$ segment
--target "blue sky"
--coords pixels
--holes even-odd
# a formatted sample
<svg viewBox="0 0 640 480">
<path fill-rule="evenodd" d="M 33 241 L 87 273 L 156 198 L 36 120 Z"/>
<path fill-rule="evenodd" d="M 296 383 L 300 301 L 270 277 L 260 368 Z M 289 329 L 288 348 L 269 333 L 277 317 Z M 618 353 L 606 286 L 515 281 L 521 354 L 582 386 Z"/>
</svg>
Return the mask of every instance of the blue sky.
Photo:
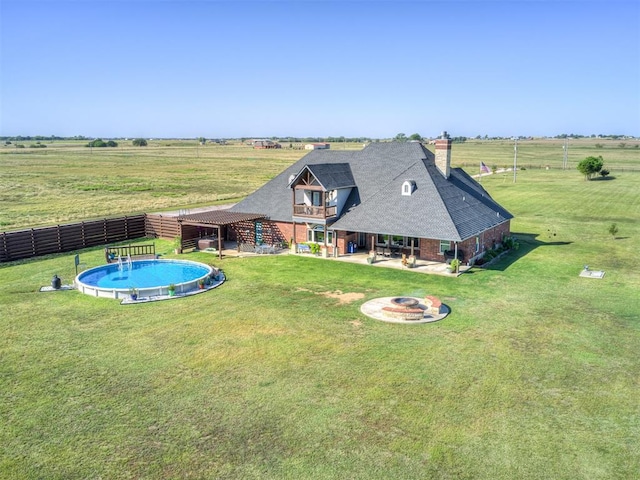
<svg viewBox="0 0 640 480">
<path fill-rule="evenodd" d="M 80 0 L 64 1 L 0 0 L 0 135 L 45 135 L 103 137 L 176 137 L 341 136 L 392 137 L 399 133 L 434 136 L 445 129 L 455 136 L 557 135 L 563 133 L 640 135 L 640 2 L 636 1 L 363 1 L 244 1 Z"/>
</svg>

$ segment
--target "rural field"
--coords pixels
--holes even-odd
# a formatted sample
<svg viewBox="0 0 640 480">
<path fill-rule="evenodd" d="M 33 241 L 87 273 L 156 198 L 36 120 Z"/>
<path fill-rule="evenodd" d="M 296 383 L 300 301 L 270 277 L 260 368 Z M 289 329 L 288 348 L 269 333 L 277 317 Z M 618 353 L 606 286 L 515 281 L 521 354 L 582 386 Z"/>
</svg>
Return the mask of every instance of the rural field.
<svg viewBox="0 0 640 480">
<path fill-rule="evenodd" d="M 218 259 L 207 253 L 187 253 L 180 257 L 222 267 L 229 280 L 219 288 L 190 298 L 128 306 L 71 291 L 38 293 L 57 274 L 70 283 L 74 273 L 73 252 L 0 265 L 0 478 L 25 479 L 125 478 L 332 479 L 636 479 L 640 470 L 640 273 L 635 265 L 640 243 L 640 154 L 631 141 L 570 140 L 568 170 L 562 170 L 562 140 L 519 141 L 517 182 L 510 172 L 482 177 L 482 185 L 513 214 L 512 229 L 521 246 L 498 261 L 455 278 L 338 262 L 307 256 L 281 255 Z M 75 145 L 56 145 L 32 151 L 0 150 L 0 231 L 120 214 L 184 208 L 234 201 L 255 189 L 306 153 L 300 150 L 255 150 L 241 145 L 196 147 L 195 143 L 162 141 L 145 148 L 89 149 Z M 380 296 L 436 294 L 452 311 L 441 323 L 398 326 L 372 320 L 359 313 L 361 303 Z M 471 141 L 453 145 L 453 162 L 476 174 L 479 162 L 500 168 L 513 165 L 512 142 Z M 611 175 L 607 180 L 585 181 L 574 166 L 588 155 L 602 155 Z M 101 247 L 78 252 L 89 267 L 105 261 Z M 607 272 L 602 280 L 578 277 L 584 265 Z M 155 240 L 157 251 L 174 258 L 171 241 Z M 347 144 L 331 148 L 361 148 Z"/>
<path fill-rule="evenodd" d="M 179 209 L 234 202 L 252 192 L 308 152 L 304 150 L 287 148 L 290 144 L 282 143 L 285 148 L 274 150 L 259 150 L 237 143 L 224 146 L 208 144 L 202 147 L 195 141 L 162 140 L 150 141 L 148 147 L 132 147 L 130 141 L 122 140 L 117 148 L 86 148 L 83 142 L 46 142 L 47 148 L 30 148 L 16 149 L 14 144 L 0 146 L 0 231 L 67 223 L 92 218 Z M 614 174 L 633 169 L 640 171 L 640 141 L 619 141 L 595 139 L 569 140 L 568 160 L 570 169 L 574 174 L 577 163 L 588 155 L 603 155 L 606 167 Z M 477 174 L 481 160 L 491 168 L 512 167 L 514 157 L 513 143 L 505 141 L 472 141 L 452 145 L 452 165 L 466 167 L 470 173 Z M 527 168 L 542 168 L 561 169 L 563 160 L 563 140 L 520 140 L 518 147 L 518 165 Z M 363 144 L 332 144 L 333 149 L 361 149 Z"/>
</svg>

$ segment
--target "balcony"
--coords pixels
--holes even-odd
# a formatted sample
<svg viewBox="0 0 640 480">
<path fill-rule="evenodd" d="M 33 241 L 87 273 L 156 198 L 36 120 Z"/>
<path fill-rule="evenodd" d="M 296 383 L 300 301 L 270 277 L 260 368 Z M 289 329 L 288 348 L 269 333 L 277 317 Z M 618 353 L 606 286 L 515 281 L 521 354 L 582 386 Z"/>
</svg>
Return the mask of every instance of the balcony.
<svg viewBox="0 0 640 480">
<path fill-rule="evenodd" d="M 330 218 L 336 216 L 337 212 L 337 207 L 335 206 L 321 207 L 323 206 L 313 206 L 302 204 L 295 204 L 293 207 L 293 216 L 298 217 L 312 218 L 323 219 Z"/>
</svg>

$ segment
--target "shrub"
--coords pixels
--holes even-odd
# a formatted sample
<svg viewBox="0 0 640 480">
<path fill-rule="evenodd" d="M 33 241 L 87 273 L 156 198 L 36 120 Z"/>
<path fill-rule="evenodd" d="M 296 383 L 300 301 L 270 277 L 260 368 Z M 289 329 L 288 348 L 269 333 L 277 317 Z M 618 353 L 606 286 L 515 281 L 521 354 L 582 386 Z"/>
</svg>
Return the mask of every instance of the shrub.
<svg viewBox="0 0 640 480">
<path fill-rule="evenodd" d="M 143 146 L 147 146 L 147 142 L 145 139 L 141 138 L 137 138 L 132 141 L 132 145 L 134 146 L 138 146 L 142 147 Z"/>
<path fill-rule="evenodd" d="M 459 259 L 455 258 L 451 261 L 450 266 L 450 268 L 452 272 L 457 272 L 459 268 L 461 263 Z"/>
<path fill-rule="evenodd" d="M 98 138 L 90 142 L 85 146 L 89 147 L 106 147 L 107 145 L 103 140 Z"/>
<path fill-rule="evenodd" d="M 484 254 L 483 257 L 486 261 L 490 261 L 491 260 L 497 256 L 497 252 L 495 250 L 491 249 L 487 249 Z"/>
<path fill-rule="evenodd" d="M 519 242 L 512 236 L 508 236 L 503 239 L 503 240 L 502 244 L 505 250 L 512 250 L 510 249 L 517 250 L 519 247 Z"/>
</svg>

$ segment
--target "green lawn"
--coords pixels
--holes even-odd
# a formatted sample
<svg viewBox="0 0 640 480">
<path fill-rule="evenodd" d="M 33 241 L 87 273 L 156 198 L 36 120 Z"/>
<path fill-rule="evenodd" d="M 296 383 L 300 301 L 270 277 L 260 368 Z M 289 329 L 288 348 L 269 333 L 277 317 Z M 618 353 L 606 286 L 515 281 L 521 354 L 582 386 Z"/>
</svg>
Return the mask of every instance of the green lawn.
<svg viewBox="0 0 640 480">
<path fill-rule="evenodd" d="M 182 256 L 221 266 L 229 278 L 221 288 L 189 298 L 131 306 L 74 292 L 37 293 L 57 273 L 67 282 L 73 277 L 73 253 L 0 265 L 0 478 L 101 478 L 436 479 L 636 479 L 640 470 L 640 295 L 640 275 L 635 265 L 640 243 L 640 173 L 618 172 L 613 180 L 585 182 L 576 171 L 529 169 L 519 172 L 517 184 L 499 175 L 482 179 L 486 189 L 517 217 L 511 226 L 522 247 L 486 269 L 476 269 L 455 279 L 289 255 L 218 259 L 200 252 Z M 379 296 L 436 294 L 453 310 L 443 322 L 420 325 L 395 325 L 372 320 L 359 313 L 360 303 Z M 363 293 L 363 300 L 343 304 L 323 292 Z M 602 280 L 579 278 L 584 264 L 607 271 Z M 81 252 L 82 260 L 91 266 L 103 262 L 100 248 Z M 172 257 L 170 241 L 156 241 L 158 250 Z M 613 221 L 620 229 L 615 239 L 606 231 Z"/>
</svg>

